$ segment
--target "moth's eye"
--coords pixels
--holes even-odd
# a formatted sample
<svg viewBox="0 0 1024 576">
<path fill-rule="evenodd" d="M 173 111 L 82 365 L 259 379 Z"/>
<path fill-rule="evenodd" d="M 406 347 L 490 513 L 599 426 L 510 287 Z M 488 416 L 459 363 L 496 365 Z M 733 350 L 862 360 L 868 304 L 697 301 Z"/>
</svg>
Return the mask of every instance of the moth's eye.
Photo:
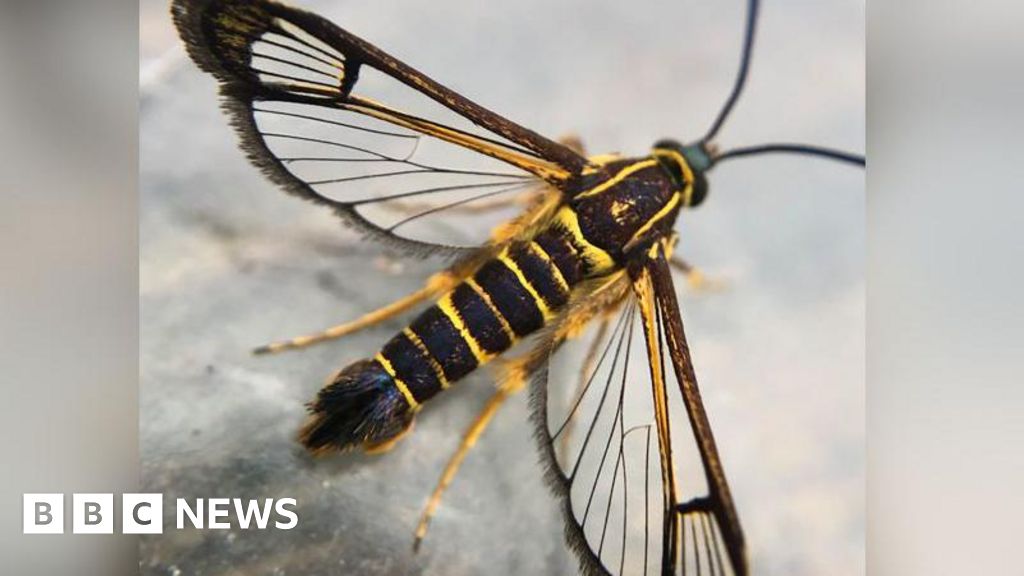
<svg viewBox="0 0 1024 576">
<path fill-rule="evenodd" d="M 701 204 L 705 199 L 708 193 L 709 189 L 707 181 L 703 172 L 696 172 L 694 178 L 692 192 L 687 205 L 689 207 L 695 207 Z"/>
</svg>

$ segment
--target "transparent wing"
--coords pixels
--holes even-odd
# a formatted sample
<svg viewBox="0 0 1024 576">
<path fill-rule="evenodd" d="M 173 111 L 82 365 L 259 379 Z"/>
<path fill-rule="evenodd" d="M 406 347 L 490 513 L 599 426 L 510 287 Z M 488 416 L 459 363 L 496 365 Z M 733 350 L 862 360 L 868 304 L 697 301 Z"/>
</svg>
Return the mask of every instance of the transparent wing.
<svg viewBox="0 0 1024 576">
<path fill-rule="evenodd" d="M 537 190 L 562 187 L 586 162 L 569 148 L 549 140 L 471 102 L 317 15 L 264 0 L 175 0 L 173 8 L 176 23 L 194 61 L 221 81 L 226 107 L 252 161 L 290 193 L 331 207 L 351 225 L 406 248 L 430 250 L 476 246 L 486 240 L 487 216 L 494 225 L 523 208 Z"/>
<path fill-rule="evenodd" d="M 681 324 L 669 316 L 679 317 L 674 295 L 663 297 L 663 292 L 672 288 L 668 268 L 652 260 L 649 267 L 638 268 L 632 276 L 632 293 L 606 325 L 596 321 L 581 337 L 566 341 L 554 356 L 536 372 L 532 398 L 537 433 L 548 467 L 548 480 L 563 500 L 567 537 L 586 573 L 747 575 L 744 541 L 692 375 Z M 582 378 L 578 373 L 581 365 L 587 366 Z M 549 355 L 558 346 L 549 345 Z"/>
</svg>

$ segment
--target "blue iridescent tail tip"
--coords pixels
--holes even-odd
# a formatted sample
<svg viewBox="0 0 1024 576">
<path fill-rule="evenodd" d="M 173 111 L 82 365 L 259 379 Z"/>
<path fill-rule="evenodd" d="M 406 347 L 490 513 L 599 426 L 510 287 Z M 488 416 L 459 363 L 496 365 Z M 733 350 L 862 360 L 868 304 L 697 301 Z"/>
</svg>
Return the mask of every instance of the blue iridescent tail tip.
<svg viewBox="0 0 1024 576">
<path fill-rule="evenodd" d="M 362 360 L 347 367 L 319 392 L 316 399 L 308 405 L 311 415 L 299 433 L 299 441 L 314 454 L 322 454 L 334 451 L 344 451 L 358 447 L 369 447 L 384 444 L 398 436 L 411 425 L 414 413 L 388 373 L 374 360 Z"/>
</svg>

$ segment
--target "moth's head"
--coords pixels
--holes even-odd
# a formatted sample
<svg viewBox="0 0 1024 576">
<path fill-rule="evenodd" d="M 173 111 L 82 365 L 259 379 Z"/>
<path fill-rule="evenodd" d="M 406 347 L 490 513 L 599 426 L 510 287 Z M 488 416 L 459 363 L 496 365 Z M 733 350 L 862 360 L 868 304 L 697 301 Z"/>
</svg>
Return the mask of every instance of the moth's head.
<svg viewBox="0 0 1024 576">
<path fill-rule="evenodd" d="M 700 205 L 706 197 L 708 192 L 708 184 L 704 173 L 710 168 L 714 151 L 702 142 L 685 145 L 675 140 L 669 139 L 663 139 L 654 144 L 652 152 L 684 192 L 683 203 L 684 207 L 694 207 Z"/>
</svg>

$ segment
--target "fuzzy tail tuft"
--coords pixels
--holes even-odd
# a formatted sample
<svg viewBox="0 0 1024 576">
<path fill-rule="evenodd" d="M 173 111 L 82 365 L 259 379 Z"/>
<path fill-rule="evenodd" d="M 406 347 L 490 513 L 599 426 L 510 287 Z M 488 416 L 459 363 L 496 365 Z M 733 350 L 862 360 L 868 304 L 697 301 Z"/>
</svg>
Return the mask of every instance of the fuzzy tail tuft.
<svg viewBox="0 0 1024 576">
<path fill-rule="evenodd" d="M 383 444 L 397 437 L 412 424 L 414 413 L 392 378 L 376 361 L 362 360 L 347 367 L 319 392 L 315 401 L 309 404 L 311 416 L 300 432 L 299 441 L 314 454 L 321 454 L 335 450 L 343 451 L 362 446 L 366 447 Z"/>
</svg>

